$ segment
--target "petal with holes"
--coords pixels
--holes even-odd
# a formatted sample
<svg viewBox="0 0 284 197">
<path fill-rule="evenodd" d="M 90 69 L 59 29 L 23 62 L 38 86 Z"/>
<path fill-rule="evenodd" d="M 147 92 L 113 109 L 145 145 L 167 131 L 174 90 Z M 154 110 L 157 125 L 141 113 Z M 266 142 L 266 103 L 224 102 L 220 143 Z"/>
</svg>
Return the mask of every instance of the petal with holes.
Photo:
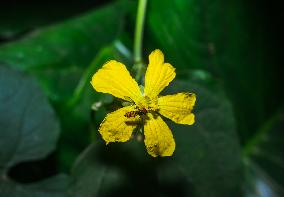
<svg viewBox="0 0 284 197">
<path fill-rule="evenodd" d="M 159 113 L 164 116 L 179 124 L 183 124 L 192 125 L 195 121 L 195 117 L 193 113 L 192 114 L 192 110 L 195 104 L 196 98 L 195 94 L 191 93 L 178 93 L 178 94 L 163 96 L 158 99 L 158 101 Z"/>
<path fill-rule="evenodd" d="M 145 146 L 146 144 L 147 151 L 150 155 L 154 157 L 161 156 L 171 156 L 173 153 L 175 149 L 175 142 L 171 131 L 167 125 L 162 119 L 159 115 L 155 115 L 149 114 L 147 120 L 145 120 L 144 131 L 145 138 L 144 140 Z"/>
<path fill-rule="evenodd" d="M 111 113 L 107 114 L 107 115 L 101 124 L 99 130 L 100 133 L 107 144 L 110 142 L 124 142 L 129 140 L 131 136 L 133 131 L 137 126 L 139 120 L 139 116 L 137 116 L 129 118 L 124 115 L 128 112 L 134 111 L 136 109 L 132 106 L 128 106 L 119 109 Z"/>
</svg>

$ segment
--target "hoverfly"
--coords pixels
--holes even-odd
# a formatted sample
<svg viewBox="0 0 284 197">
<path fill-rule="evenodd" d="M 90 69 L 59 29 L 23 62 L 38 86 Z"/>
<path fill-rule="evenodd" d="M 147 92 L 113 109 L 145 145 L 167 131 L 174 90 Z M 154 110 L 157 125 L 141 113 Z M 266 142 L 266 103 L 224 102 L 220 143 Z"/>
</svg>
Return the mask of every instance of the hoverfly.
<svg viewBox="0 0 284 197">
<path fill-rule="evenodd" d="M 135 117 L 139 115 L 139 116 L 144 115 L 146 115 L 147 111 L 148 113 L 147 109 L 143 108 L 144 109 L 139 109 L 134 111 L 130 111 L 126 113 L 125 114 L 124 116 L 128 118 L 130 118 Z"/>
</svg>

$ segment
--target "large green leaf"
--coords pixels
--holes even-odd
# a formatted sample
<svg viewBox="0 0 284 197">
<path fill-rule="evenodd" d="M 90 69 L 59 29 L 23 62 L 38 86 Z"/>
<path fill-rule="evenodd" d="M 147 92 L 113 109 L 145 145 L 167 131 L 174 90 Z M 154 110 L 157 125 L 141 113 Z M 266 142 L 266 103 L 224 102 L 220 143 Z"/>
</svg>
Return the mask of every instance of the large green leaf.
<svg viewBox="0 0 284 197">
<path fill-rule="evenodd" d="M 0 196 L 3 197 L 63 197 L 68 195 L 66 195 L 66 191 L 68 184 L 69 180 L 67 176 L 63 175 L 58 175 L 51 178 L 35 183 L 21 185 L 10 180 L 3 180 L 3 177 L 0 183 Z"/>
<path fill-rule="evenodd" d="M 198 71 L 191 75 L 181 76 L 184 80 L 178 80 L 164 93 L 186 91 L 195 92 L 197 95 L 197 104 L 195 109 L 196 119 L 196 123 L 192 126 L 188 126 L 176 125 L 169 123 L 175 138 L 177 146 L 173 157 L 165 158 L 153 158 L 147 154 L 139 132 L 134 134 L 133 138 L 130 142 L 110 144 L 106 146 L 99 140 L 95 140 L 94 144 L 90 145 L 87 149 L 78 159 L 74 167 L 70 194 L 74 196 L 184 196 L 240 196 L 241 192 L 242 166 L 241 167 L 240 147 L 236 135 L 234 118 L 230 104 L 218 86 L 213 81 L 208 79 L 208 74 Z M 97 138 L 102 139 L 98 135 Z"/>
<path fill-rule="evenodd" d="M 50 24 L 59 21 L 61 21 L 69 17 L 76 15 L 101 4 L 106 3 L 105 1 L 101 2 L 95 1 L 91 2 L 88 0 L 82 0 L 78 1 L 74 1 L 70 3 L 66 4 L 67 1 L 47 2 L 39 2 L 35 1 L 23 2 L 17 2 L 16 4 L 13 2 L 6 2 L 1 5 L 0 10 L 0 41 L 8 41 L 13 39 L 17 39 L 23 36 L 29 32 L 41 26 Z"/>
<path fill-rule="evenodd" d="M 253 196 L 284 196 L 284 156 L 283 152 L 284 148 L 283 132 L 284 126 L 284 119 L 283 112 L 274 116 L 264 124 L 261 128 L 256 134 L 247 144 L 243 149 L 246 171 L 247 183 L 246 187 L 249 195 L 250 194 Z"/>
<path fill-rule="evenodd" d="M 36 75 L 45 91 L 52 100 L 65 99 L 70 97 L 75 86 L 85 68 L 91 63 L 91 61 L 101 48 L 114 41 L 117 37 L 122 27 L 123 19 L 126 9 L 127 1 L 120 1 L 120 2 L 103 7 L 81 16 L 62 23 L 41 29 L 32 33 L 28 36 L 16 42 L 7 44 L 0 47 L 0 61 L 21 70 L 26 70 Z"/>
<path fill-rule="evenodd" d="M 155 47 L 161 48 L 173 65 L 179 68 L 191 68 L 206 69 L 223 80 L 226 91 L 232 101 L 238 122 L 238 126 L 242 142 L 246 141 L 257 129 L 260 123 L 267 118 L 277 105 L 270 101 L 281 101 L 274 96 L 278 94 L 277 86 L 279 82 L 275 80 L 271 80 L 276 66 L 272 56 L 265 47 L 266 41 L 265 29 L 261 26 L 262 22 L 259 17 L 253 14 L 255 5 L 251 6 L 247 1 L 225 0 L 210 1 L 206 0 L 181 0 L 177 1 L 167 0 L 162 1 L 149 1 L 146 29 L 147 33 L 146 42 L 150 42 L 147 46 L 153 46 L 152 42 L 156 43 Z"/>
<path fill-rule="evenodd" d="M 10 168 L 16 164 L 26 161 L 41 159 L 47 156 L 50 152 L 54 150 L 59 136 L 59 123 L 57 118 L 46 97 L 33 79 L 28 76 L 4 66 L 0 65 L 0 145 L 0 196 L 7 196 L 63 196 L 67 183 L 67 177 L 63 176 L 58 176 L 42 182 L 28 185 L 22 185 L 11 180 L 7 173 Z"/>
<path fill-rule="evenodd" d="M 0 109 L 0 158 L 0 167 L 3 171 L 17 163 L 24 161 L 38 159 L 44 157 L 54 149 L 59 135 L 59 123 L 57 118 L 46 97 L 32 79 L 27 76 L 9 69 L 1 65 L 0 68 L 0 100 L 1 104 Z"/>
</svg>

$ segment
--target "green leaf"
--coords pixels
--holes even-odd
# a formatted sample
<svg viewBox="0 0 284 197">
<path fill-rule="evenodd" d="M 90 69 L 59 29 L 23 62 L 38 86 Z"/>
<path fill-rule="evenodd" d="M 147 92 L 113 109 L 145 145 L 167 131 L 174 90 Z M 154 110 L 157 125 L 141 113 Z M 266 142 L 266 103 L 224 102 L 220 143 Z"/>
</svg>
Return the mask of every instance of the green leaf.
<svg viewBox="0 0 284 197">
<path fill-rule="evenodd" d="M 0 100 L 1 104 L 0 109 L 0 131 L 1 129 L 0 138 L 0 169 L 3 171 L 17 163 L 24 161 L 43 158 L 55 148 L 59 134 L 59 123 L 57 118 L 46 97 L 42 92 L 33 79 L 21 73 L 12 70 L 0 64 Z"/>
<path fill-rule="evenodd" d="M 125 10 L 121 9 L 125 5 L 121 3 L 117 3 L 110 6 L 104 7 L 86 14 L 80 17 L 72 19 L 63 23 L 48 27 L 38 31 L 23 39 L 14 43 L 2 46 L 0 50 L 1 51 L 0 56 L 3 61 L 12 65 L 20 69 L 27 69 L 52 68 L 59 66 L 67 66 L 72 65 L 83 66 L 91 61 L 94 55 L 99 50 L 101 46 L 114 40 L 118 36 L 118 31 L 121 27 L 121 20 L 122 15 Z M 112 20 L 115 18 L 119 20 Z"/>
<path fill-rule="evenodd" d="M 123 18 L 127 9 L 125 5 L 130 2 L 125 1 L 121 1 L 93 11 L 81 16 L 62 23 L 41 29 L 16 42 L 7 44 L 0 47 L 0 61 L 21 70 L 26 70 L 32 73 L 37 77 L 45 91 L 52 100 L 60 100 L 68 98 L 72 95 L 72 91 L 76 85 L 83 72 L 100 49 L 114 41 L 118 36 L 123 24 Z"/>
<path fill-rule="evenodd" d="M 283 152 L 284 148 L 283 132 L 284 126 L 284 117 L 283 112 L 274 116 L 264 124 L 261 128 L 249 142 L 243 148 L 243 152 L 246 168 L 247 190 L 249 194 L 253 194 L 256 196 L 265 196 L 267 192 L 271 196 L 284 196 L 284 156 Z"/>
<path fill-rule="evenodd" d="M 220 196 L 241 196 L 242 167 L 239 142 L 238 142 L 235 130 L 235 122 L 230 103 L 226 98 L 220 88 L 215 82 L 211 80 L 208 74 L 198 70 L 191 75 L 180 76 L 186 80 L 177 80 L 163 93 L 186 91 L 197 93 L 197 103 L 194 111 L 196 115 L 196 122 L 193 126 L 175 125 L 166 119 L 172 130 L 176 143 L 176 150 L 173 157 L 163 158 L 153 158 L 147 154 L 143 141 L 141 141 L 141 134 L 137 131 L 130 142 L 124 143 L 117 143 L 106 145 L 100 140 L 96 140 L 94 144 L 90 145 L 86 150 L 78 159 L 73 170 L 73 178 L 70 193 L 74 196 L 175 196 Z M 102 137 L 97 135 L 97 139 Z"/>
<path fill-rule="evenodd" d="M 68 4 L 68 7 L 65 3 L 59 2 L 33 2 L 19 3 L 15 4 L 10 2 L 1 5 L 0 10 L 0 39 L 5 41 L 13 39 L 17 39 L 27 33 L 41 26 L 45 25 L 49 25 L 55 22 L 65 20 L 70 17 L 81 13 L 97 5 L 101 4 L 101 2 L 91 2 L 91 3 L 87 0 L 82 0 L 79 2 L 73 2 Z"/>
<path fill-rule="evenodd" d="M 68 177 L 64 175 L 58 175 L 53 177 L 36 183 L 21 185 L 10 180 L 5 180 L 3 177 L 0 181 L 0 192 L 1 196 L 18 197 L 44 197 L 42 196 L 62 197 L 67 196 L 66 194 L 66 190 L 68 185 L 68 181 L 69 181 Z"/>
<path fill-rule="evenodd" d="M 46 97 L 35 82 L 35 80 L 26 75 L 0 64 L 0 103 L 0 163 L 0 192 L 1 196 L 21 197 L 52 196 L 64 196 L 67 184 L 67 177 L 62 175 L 51 178 L 38 183 L 22 185 L 11 180 L 7 173 L 10 167 L 14 166 L 16 164 L 26 161 L 41 159 L 54 150 L 59 136 L 59 123 L 57 118 Z"/>
</svg>

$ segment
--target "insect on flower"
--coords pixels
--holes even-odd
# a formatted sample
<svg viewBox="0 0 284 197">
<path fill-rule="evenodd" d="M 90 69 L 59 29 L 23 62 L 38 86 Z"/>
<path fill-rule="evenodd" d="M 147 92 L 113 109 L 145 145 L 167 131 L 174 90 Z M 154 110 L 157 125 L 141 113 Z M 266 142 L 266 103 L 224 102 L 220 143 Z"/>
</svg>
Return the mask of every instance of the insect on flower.
<svg viewBox="0 0 284 197">
<path fill-rule="evenodd" d="M 143 109 L 140 109 L 133 111 L 126 112 L 124 116 L 128 118 L 132 118 L 137 116 L 140 115 L 138 116 L 145 115 L 146 115 L 148 111 L 148 110 L 145 109 L 145 108 L 141 108 Z"/>
</svg>

